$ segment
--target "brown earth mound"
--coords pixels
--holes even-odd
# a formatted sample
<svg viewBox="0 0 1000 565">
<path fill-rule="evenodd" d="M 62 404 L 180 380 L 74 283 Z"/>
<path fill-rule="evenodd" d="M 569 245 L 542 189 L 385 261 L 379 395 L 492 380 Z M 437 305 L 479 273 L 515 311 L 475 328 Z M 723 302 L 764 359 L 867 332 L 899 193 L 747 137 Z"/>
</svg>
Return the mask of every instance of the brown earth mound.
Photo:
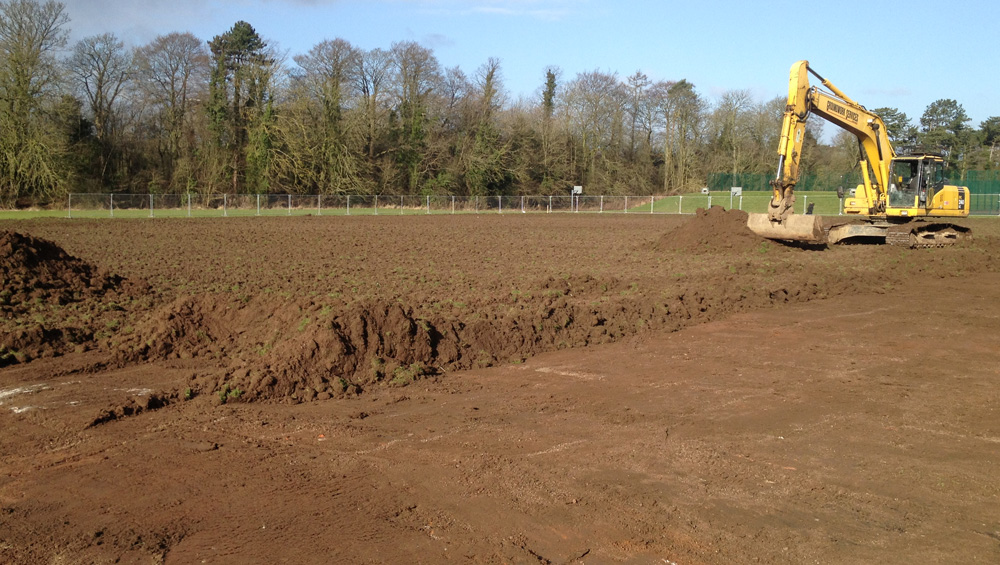
<svg viewBox="0 0 1000 565">
<path fill-rule="evenodd" d="M 694 252 L 698 253 L 718 251 L 744 251 L 756 249 L 768 240 L 753 233 L 747 226 L 748 213 L 738 210 L 727 210 L 719 206 L 713 206 L 706 210 L 702 208 L 697 209 L 694 217 L 684 224 L 664 234 L 656 243 L 656 250 L 663 251 Z"/>
<path fill-rule="evenodd" d="M 131 294 L 140 290 L 120 277 L 109 274 L 86 262 L 70 255 L 60 247 L 50 241 L 3 229 L 0 233 L 0 278 L 4 282 L 0 298 L 0 366 L 63 353 L 92 341 L 101 321 L 109 328 L 116 328 L 115 313 L 123 310 L 120 304 L 125 298 L 120 294 L 129 288 Z"/>
<path fill-rule="evenodd" d="M 11 231 L 0 231 L 0 275 L 4 283 L 0 298 L 0 310 L 8 317 L 28 311 L 33 303 L 41 302 L 49 304 L 64 305 L 119 287 L 122 278 L 107 275 L 88 263 L 71 256 L 58 246 L 50 241 Z"/>
</svg>

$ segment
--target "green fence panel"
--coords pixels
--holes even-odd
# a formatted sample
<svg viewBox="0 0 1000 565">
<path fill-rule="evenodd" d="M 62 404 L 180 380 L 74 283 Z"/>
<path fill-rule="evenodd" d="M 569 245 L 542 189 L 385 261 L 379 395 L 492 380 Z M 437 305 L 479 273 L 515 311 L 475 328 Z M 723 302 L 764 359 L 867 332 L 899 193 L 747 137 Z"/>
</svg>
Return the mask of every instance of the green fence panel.
<svg viewBox="0 0 1000 565">
<path fill-rule="evenodd" d="M 734 173 L 710 173 L 708 177 L 708 189 L 715 191 L 728 191 L 733 187 L 740 187 L 745 191 L 771 191 L 770 182 L 775 176 L 768 174 Z M 796 187 L 797 191 L 835 191 L 842 186 L 845 191 L 858 185 L 861 181 L 860 174 L 852 172 L 844 174 L 839 173 L 807 174 L 801 175 Z"/>
</svg>

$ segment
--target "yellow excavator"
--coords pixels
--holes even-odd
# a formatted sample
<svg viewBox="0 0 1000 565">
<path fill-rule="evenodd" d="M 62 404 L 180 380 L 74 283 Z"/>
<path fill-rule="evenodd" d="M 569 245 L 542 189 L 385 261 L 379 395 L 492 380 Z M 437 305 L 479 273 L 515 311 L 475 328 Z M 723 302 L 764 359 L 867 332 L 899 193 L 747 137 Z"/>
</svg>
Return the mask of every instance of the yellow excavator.
<svg viewBox="0 0 1000 565">
<path fill-rule="evenodd" d="M 748 227 L 757 234 L 770 239 L 817 244 L 830 244 L 855 240 L 881 242 L 912 247 L 942 246 L 954 243 L 970 235 L 968 228 L 940 220 L 929 221 L 925 218 L 960 218 L 969 216 L 969 188 L 946 184 L 944 159 L 938 154 L 915 152 L 898 156 L 889 140 L 885 125 L 879 116 L 867 110 L 809 67 L 809 62 L 802 59 L 791 66 L 788 100 L 784 114 L 778 151 L 779 161 L 777 176 L 771 183 L 773 194 L 767 213 L 749 214 Z M 812 113 L 848 131 L 857 137 L 862 150 L 859 163 L 863 181 L 848 195 L 843 195 L 843 213 L 860 218 L 825 226 L 820 216 L 794 213 L 794 188 L 800 177 L 799 161 L 801 156 L 806 120 Z M 827 90 L 809 85 L 809 73 L 815 76 Z"/>
</svg>

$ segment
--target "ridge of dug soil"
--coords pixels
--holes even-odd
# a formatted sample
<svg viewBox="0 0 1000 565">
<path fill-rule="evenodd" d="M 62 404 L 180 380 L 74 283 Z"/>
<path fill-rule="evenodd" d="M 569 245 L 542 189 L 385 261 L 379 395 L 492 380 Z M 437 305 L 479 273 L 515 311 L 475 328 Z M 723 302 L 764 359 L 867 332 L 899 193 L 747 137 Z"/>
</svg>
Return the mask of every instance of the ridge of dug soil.
<svg viewBox="0 0 1000 565">
<path fill-rule="evenodd" d="M 544 289 L 532 298 L 484 299 L 470 303 L 464 310 L 433 313 L 397 301 L 373 300 L 332 304 L 303 300 L 276 301 L 266 297 L 226 301 L 215 295 L 184 296 L 152 313 L 116 350 L 121 365 L 146 361 L 196 358 L 217 361 L 225 375 L 197 377 L 188 384 L 197 394 L 225 394 L 233 390 L 242 401 L 306 401 L 356 395 L 373 386 L 403 386 L 444 371 L 488 367 L 499 363 L 520 362 L 531 355 L 559 349 L 609 343 L 652 330 L 674 330 L 751 309 L 863 290 L 866 281 L 852 277 L 827 279 L 824 284 L 813 274 L 799 270 L 786 273 L 780 284 L 764 284 L 756 266 L 746 261 L 729 264 L 726 276 L 694 276 L 648 293 L 634 292 L 614 282 L 597 284 L 589 277 L 538 281 L 535 288 Z"/>
<path fill-rule="evenodd" d="M 7 230 L 0 230 L 0 279 L 4 283 L 0 295 L 0 366 L 27 361 L 37 357 L 63 354 L 92 342 L 102 323 L 116 328 L 115 311 L 123 310 L 119 304 L 125 295 L 139 290 L 120 276 L 107 273 L 96 266 L 72 256 L 51 241 Z"/>
</svg>

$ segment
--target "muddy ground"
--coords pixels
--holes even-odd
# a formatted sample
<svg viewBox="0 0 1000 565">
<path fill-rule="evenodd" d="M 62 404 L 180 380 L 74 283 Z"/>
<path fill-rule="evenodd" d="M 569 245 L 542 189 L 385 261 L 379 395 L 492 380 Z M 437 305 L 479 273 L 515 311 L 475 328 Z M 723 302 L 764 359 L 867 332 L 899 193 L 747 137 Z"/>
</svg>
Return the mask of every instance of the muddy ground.
<svg viewBox="0 0 1000 565">
<path fill-rule="evenodd" d="M 968 220 L 976 238 L 954 248 L 909 250 L 878 245 L 804 249 L 769 243 L 744 231 L 740 215 L 715 209 L 694 217 L 571 215 L 23 221 L 0 224 L 0 396 L 0 563 L 858 563 L 1000 562 L 1000 442 L 998 330 L 1000 326 L 1000 225 L 993 219 Z"/>
</svg>

